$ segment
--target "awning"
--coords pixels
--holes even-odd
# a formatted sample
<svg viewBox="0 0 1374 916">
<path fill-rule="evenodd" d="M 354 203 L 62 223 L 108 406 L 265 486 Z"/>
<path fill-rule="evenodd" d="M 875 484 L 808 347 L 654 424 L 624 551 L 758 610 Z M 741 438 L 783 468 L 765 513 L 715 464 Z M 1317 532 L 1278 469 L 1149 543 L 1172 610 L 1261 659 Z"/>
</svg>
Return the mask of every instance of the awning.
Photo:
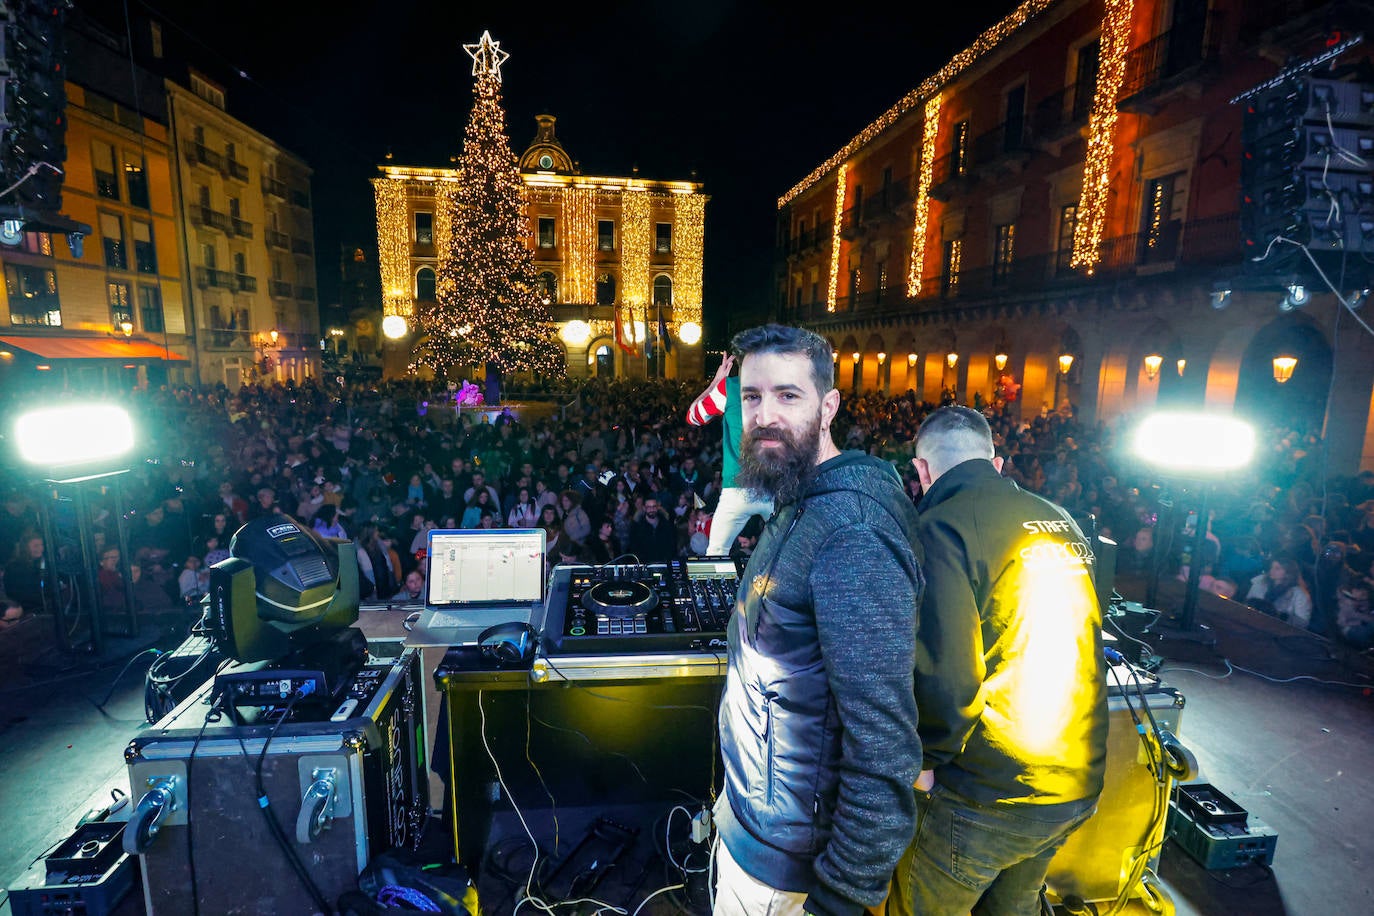
<svg viewBox="0 0 1374 916">
<path fill-rule="evenodd" d="M 44 359 L 98 359 L 121 360 L 138 359 L 142 360 L 153 359 L 186 360 L 184 356 L 149 341 L 84 338 L 65 336 L 35 336 L 31 337 L 0 337 L 0 344 L 22 350 Z"/>
</svg>

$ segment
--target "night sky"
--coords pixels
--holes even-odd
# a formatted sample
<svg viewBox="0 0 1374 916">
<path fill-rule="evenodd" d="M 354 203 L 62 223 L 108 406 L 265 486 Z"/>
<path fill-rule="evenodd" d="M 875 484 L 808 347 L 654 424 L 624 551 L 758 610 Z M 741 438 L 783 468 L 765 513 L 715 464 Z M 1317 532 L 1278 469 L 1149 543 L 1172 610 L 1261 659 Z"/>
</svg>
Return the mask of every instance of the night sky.
<svg viewBox="0 0 1374 916">
<path fill-rule="evenodd" d="M 584 15 L 538 14 L 539 4 L 315 2 L 311 0 L 238 0 L 230 4 L 190 0 L 126 0 L 133 17 L 154 14 L 208 73 L 225 81 L 231 113 L 305 159 L 313 169 L 315 230 L 322 305 L 337 301 L 337 253 L 342 245 L 376 245 L 370 178 L 389 150 L 396 164 L 444 166 L 458 153 L 471 104 L 471 61 L 460 45 L 477 41 L 485 28 L 511 56 L 501 69 L 508 133 L 517 156 L 534 137 L 536 113 L 554 114 L 560 141 L 586 174 L 625 175 L 636 165 L 644 178 L 688 179 L 694 169 L 708 194 L 704 288 L 709 336 L 720 339 L 726 315 L 765 308 L 770 295 L 777 198 L 1015 5 L 1011 0 L 975 0 L 957 5 L 966 17 L 950 26 L 948 13 L 921 19 L 926 4 L 848 3 L 819 16 L 800 13 L 802 4 L 693 2 L 600 2 L 583 4 Z M 122 14 L 122 0 L 75 0 L 79 7 Z"/>
</svg>

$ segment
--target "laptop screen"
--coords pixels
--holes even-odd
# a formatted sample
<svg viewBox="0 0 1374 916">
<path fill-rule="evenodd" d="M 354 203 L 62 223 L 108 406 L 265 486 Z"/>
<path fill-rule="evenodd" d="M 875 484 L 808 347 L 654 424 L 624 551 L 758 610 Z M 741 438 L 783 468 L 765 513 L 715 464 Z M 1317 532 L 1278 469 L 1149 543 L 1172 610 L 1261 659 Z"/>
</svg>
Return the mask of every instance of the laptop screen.
<svg viewBox="0 0 1374 916">
<path fill-rule="evenodd" d="M 525 529 L 434 529 L 428 533 L 427 574 L 427 605 L 431 607 L 456 607 L 497 603 L 528 604 L 542 600 L 546 533 L 543 528 Z"/>
</svg>

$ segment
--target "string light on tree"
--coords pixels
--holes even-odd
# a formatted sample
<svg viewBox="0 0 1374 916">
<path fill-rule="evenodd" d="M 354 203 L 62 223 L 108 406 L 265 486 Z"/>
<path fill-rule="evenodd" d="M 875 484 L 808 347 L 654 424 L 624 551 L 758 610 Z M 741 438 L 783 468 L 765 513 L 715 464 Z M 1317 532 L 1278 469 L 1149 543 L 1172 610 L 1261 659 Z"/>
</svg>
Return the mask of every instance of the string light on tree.
<svg viewBox="0 0 1374 916">
<path fill-rule="evenodd" d="M 449 237 L 440 253 L 435 302 L 421 304 L 418 319 L 425 336 L 420 358 L 443 378 L 452 367 L 468 364 L 486 364 L 489 381 L 498 382 L 503 372 L 528 370 L 543 374 L 559 374 L 564 368 L 561 348 L 554 337 L 552 318 L 540 295 L 529 240 L 532 236 L 526 210 L 526 189 L 507 135 L 501 99 L 500 65 L 510 57 L 485 31 L 479 44 L 463 46 L 474 60 L 474 105 L 466 127 L 458 179 L 452 197 L 435 198 L 446 206 Z"/>
</svg>

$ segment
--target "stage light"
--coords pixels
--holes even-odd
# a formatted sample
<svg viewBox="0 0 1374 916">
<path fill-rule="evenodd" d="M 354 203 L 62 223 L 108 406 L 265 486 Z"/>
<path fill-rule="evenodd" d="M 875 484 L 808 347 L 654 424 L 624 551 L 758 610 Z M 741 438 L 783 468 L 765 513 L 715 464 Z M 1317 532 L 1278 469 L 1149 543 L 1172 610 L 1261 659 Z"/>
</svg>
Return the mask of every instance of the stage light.
<svg viewBox="0 0 1374 916">
<path fill-rule="evenodd" d="M 392 314 L 385 317 L 382 322 L 382 327 L 383 333 L 388 339 L 397 340 L 405 336 L 408 331 L 408 324 L 405 318 L 400 315 Z"/>
<path fill-rule="evenodd" d="M 1213 290 L 1210 294 L 1210 300 L 1211 306 L 1215 309 L 1220 310 L 1225 308 L 1230 304 L 1232 292 L 1230 289 Z"/>
<path fill-rule="evenodd" d="M 681 342 L 687 345 L 695 345 L 700 341 L 702 334 L 702 328 L 696 321 L 685 321 L 680 325 L 678 335 Z"/>
<path fill-rule="evenodd" d="M 570 346 L 579 347 L 584 346 L 590 338 L 592 332 L 591 327 L 586 321 L 576 319 L 566 323 L 562 328 L 560 334 L 564 342 Z"/>
<path fill-rule="evenodd" d="M 1218 471 L 1243 467 L 1251 460 L 1255 445 L 1255 431 L 1251 425 L 1233 417 L 1218 414 L 1179 412 L 1160 412 L 1147 417 L 1137 428 L 1133 442 L 1135 453 L 1145 460 L 1160 467 L 1177 471 Z"/>
<path fill-rule="evenodd" d="M 134 428 L 129 414 L 120 406 L 109 404 L 82 404 L 37 409 L 21 415 L 15 422 L 14 435 L 20 456 L 25 462 L 43 469 L 54 481 L 71 482 L 120 472 L 128 468 L 127 457 L 134 447 Z"/>
<path fill-rule="evenodd" d="M 1286 312 L 1305 306 L 1310 300 L 1310 294 L 1302 284 L 1294 284 L 1289 286 L 1280 304 L 1280 310 Z"/>
<path fill-rule="evenodd" d="M 1274 357 L 1272 361 L 1273 369 L 1273 377 L 1278 384 L 1284 384 L 1290 379 L 1297 364 L 1298 360 L 1292 356 L 1283 355 Z"/>
<path fill-rule="evenodd" d="M 1144 359 L 1144 368 L 1147 379 L 1153 381 L 1158 375 L 1163 359 L 1160 354 L 1149 354 Z"/>
</svg>

